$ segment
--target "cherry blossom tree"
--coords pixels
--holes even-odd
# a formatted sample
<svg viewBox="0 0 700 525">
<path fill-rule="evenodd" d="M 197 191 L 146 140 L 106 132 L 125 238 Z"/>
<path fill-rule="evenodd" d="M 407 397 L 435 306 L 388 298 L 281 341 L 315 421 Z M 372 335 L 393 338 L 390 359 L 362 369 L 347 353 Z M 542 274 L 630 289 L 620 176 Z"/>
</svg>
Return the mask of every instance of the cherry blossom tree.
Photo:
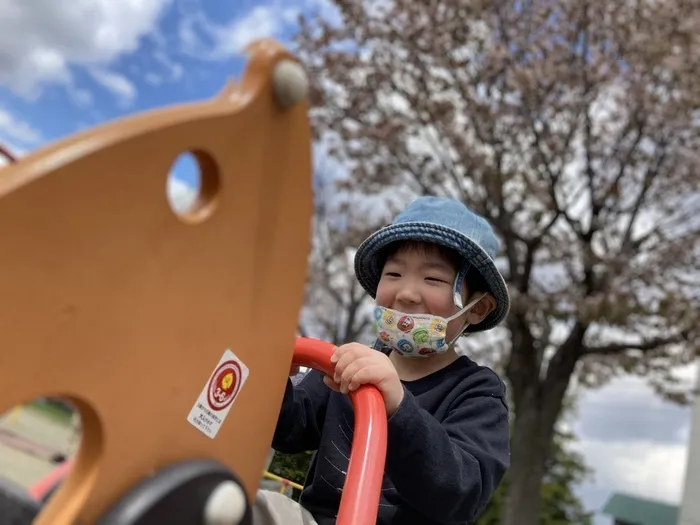
<svg viewBox="0 0 700 525">
<path fill-rule="evenodd" d="M 337 20 L 303 19 L 295 44 L 312 77 L 312 119 L 315 132 L 333 158 L 348 170 L 332 184 L 358 206 L 368 197 L 378 209 L 383 198 L 388 207 L 420 195 L 445 195 L 460 199 L 491 222 L 503 241 L 500 263 L 512 294 L 512 309 L 504 325 L 490 336 L 509 386 L 515 420 L 504 525 L 536 525 L 541 485 L 563 399 L 572 385 L 596 386 L 621 373 L 643 375 L 661 392 L 681 401 L 685 393 L 673 380 L 673 371 L 693 360 L 698 348 L 700 318 L 700 83 L 699 4 L 691 0 L 630 0 L 609 3 L 590 0 L 354 1 L 336 0 Z M 335 302 L 340 309 L 356 304 L 360 291 L 336 286 L 327 275 L 317 274 L 325 282 L 325 300 L 344 289 Z M 347 226 L 358 232 L 379 227 L 385 219 L 357 213 Z M 348 319 L 350 306 L 345 315 L 324 306 L 312 316 L 337 328 L 336 319 Z M 352 268 L 327 264 L 319 251 L 320 266 L 334 275 Z M 357 245 L 351 235 L 330 239 L 331 244 Z M 328 245 L 336 260 L 345 248 Z M 357 334 L 343 327 L 340 340 Z"/>
</svg>

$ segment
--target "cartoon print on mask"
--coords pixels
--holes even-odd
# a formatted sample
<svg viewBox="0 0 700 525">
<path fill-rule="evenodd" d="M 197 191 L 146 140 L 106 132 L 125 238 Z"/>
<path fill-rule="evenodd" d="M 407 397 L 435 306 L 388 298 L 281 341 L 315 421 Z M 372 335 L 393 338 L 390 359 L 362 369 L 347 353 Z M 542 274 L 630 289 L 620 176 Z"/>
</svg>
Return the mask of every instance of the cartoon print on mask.
<svg viewBox="0 0 700 525">
<path fill-rule="evenodd" d="M 438 318 L 434 318 L 431 322 L 429 326 L 431 333 L 437 336 L 444 335 L 447 328 L 446 324 L 443 320 Z"/>
<path fill-rule="evenodd" d="M 451 344 L 460 336 L 467 324 L 462 325 L 448 343 L 446 339 L 447 326 L 449 322 L 456 319 L 472 308 L 485 294 L 482 294 L 454 314 L 447 318 L 431 314 L 407 314 L 386 307 L 376 306 L 374 315 L 377 320 L 377 332 L 379 339 L 388 344 L 401 355 L 412 357 L 426 357 L 443 353 L 449 350 Z M 415 341 L 415 345 L 409 339 Z"/>
<path fill-rule="evenodd" d="M 397 320 L 397 316 L 395 312 L 389 311 L 385 311 L 381 321 L 385 328 L 391 328 L 395 327 Z"/>
<path fill-rule="evenodd" d="M 406 340 L 407 339 L 403 339 L 399 341 L 398 342 L 396 346 L 402 351 L 408 354 L 412 353 L 414 349 L 413 346 L 410 341 Z"/>
<path fill-rule="evenodd" d="M 429 333 L 427 329 L 423 328 L 417 328 L 413 333 L 413 340 L 419 345 L 427 343 L 429 339 Z"/>
<path fill-rule="evenodd" d="M 409 316 L 404 316 L 400 318 L 397 326 L 401 331 L 405 333 L 409 333 L 412 329 L 414 325 L 413 319 Z"/>
</svg>

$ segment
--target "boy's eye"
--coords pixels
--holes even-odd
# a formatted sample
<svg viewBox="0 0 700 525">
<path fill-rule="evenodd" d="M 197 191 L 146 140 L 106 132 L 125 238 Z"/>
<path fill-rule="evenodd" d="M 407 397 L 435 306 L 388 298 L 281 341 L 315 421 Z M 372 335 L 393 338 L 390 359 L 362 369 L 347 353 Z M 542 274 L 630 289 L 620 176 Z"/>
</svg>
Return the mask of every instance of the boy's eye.
<svg viewBox="0 0 700 525">
<path fill-rule="evenodd" d="M 395 272 L 386 272 L 385 275 L 392 277 L 400 277 L 401 275 L 399 273 Z"/>
<path fill-rule="evenodd" d="M 426 277 L 427 282 L 428 281 L 444 283 L 448 283 L 445 280 L 437 277 Z"/>
</svg>

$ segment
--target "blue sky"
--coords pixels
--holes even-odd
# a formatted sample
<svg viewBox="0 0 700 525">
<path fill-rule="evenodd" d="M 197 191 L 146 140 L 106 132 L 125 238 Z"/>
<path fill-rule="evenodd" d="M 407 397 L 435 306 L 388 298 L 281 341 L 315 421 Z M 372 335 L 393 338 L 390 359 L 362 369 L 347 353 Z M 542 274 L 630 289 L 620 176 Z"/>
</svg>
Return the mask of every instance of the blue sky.
<svg viewBox="0 0 700 525">
<path fill-rule="evenodd" d="M 80 130 L 133 113 L 172 104 L 206 99 L 218 92 L 230 77 L 239 77 L 243 68 L 242 46 L 256 37 L 274 37 L 286 43 L 296 30 L 295 17 L 300 13 L 321 13 L 329 19 L 337 15 L 325 0 L 216 1 L 192 0 L 3 0 L 0 4 L 0 142 L 21 154 Z M 580 411 L 573 426 L 580 440 L 578 447 L 597 476 L 581 489 L 587 508 L 599 509 L 611 491 L 618 490 L 678 503 L 682 488 L 689 428 L 689 410 L 662 403 L 644 383 L 630 378 L 616 381 L 604 389 L 590 392 L 581 398 Z M 192 163 L 175 172 L 180 180 L 191 186 L 195 180 Z M 596 523 L 610 523 L 602 517 Z"/>
<path fill-rule="evenodd" d="M 272 36 L 286 43 L 294 33 L 298 14 L 331 13 L 329 7 L 320 0 L 254 2 L 250 0 L 231 2 L 209 2 L 194 0 L 148 0 L 119 3 L 108 0 L 74 0 L 70 3 L 39 1 L 11 0 L 0 5 L 0 18 L 3 28 L 0 37 L 0 142 L 21 153 L 88 127 L 133 113 L 167 105 L 205 99 L 217 93 L 230 77 L 240 77 L 245 60 L 240 51 L 244 44 L 260 36 Z M 196 181 L 192 162 L 185 166 L 178 166 L 176 176 L 191 184 Z"/>
</svg>

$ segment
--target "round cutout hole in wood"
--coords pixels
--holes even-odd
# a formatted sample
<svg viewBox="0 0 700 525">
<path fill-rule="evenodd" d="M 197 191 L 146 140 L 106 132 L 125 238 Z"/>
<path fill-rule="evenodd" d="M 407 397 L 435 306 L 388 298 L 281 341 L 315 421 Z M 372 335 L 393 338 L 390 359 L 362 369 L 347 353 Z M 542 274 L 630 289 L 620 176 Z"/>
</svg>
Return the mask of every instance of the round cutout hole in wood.
<svg viewBox="0 0 700 525">
<path fill-rule="evenodd" d="M 194 224 L 202 222 L 208 218 L 215 210 L 220 189 L 220 176 L 217 164 L 211 155 L 201 150 L 192 150 L 180 154 L 175 160 L 168 175 L 167 188 L 167 199 L 172 210 L 183 222 Z"/>
<path fill-rule="evenodd" d="M 16 406 L 0 416 L 0 447 L 2 459 L 0 463 L 0 508 L 8 508 L 19 513 L 28 512 L 32 508 L 26 508 L 29 501 L 37 504 L 33 506 L 36 513 L 51 498 L 71 469 L 82 437 L 82 425 L 78 410 L 69 400 L 60 398 L 40 398 Z M 22 488 L 22 493 L 12 492 L 7 489 L 11 486 Z M 17 497 L 11 498 L 14 493 Z"/>
</svg>

